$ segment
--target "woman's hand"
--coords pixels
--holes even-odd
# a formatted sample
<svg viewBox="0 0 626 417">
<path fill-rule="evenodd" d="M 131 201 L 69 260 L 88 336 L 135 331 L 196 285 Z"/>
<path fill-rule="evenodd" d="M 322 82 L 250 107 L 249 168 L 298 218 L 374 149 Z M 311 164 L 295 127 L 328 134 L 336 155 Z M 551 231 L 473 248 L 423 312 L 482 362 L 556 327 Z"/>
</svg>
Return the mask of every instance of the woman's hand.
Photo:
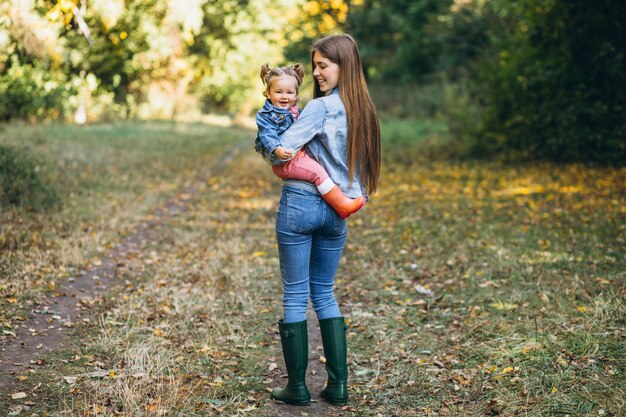
<svg viewBox="0 0 626 417">
<path fill-rule="evenodd" d="M 290 149 L 279 146 L 273 152 L 275 156 L 282 160 L 288 160 L 294 157 L 294 151 Z"/>
</svg>

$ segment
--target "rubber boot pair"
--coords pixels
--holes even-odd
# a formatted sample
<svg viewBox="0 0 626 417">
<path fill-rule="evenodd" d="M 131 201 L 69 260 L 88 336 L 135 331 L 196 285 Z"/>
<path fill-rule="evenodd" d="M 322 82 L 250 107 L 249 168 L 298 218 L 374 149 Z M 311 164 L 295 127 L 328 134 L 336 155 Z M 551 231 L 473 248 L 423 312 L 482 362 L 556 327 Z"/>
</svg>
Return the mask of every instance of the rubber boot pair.
<svg viewBox="0 0 626 417">
<path fill-rule="evenodd" d="M 320 196 L 344 219 L 348 217 L 363 207 L 366 201 L 365 197 L 362 196 L 354 199 L 346 197 L 345 195 L 337 185 L 334 185 L 329 192 Z"/>
<path fill-rule="evenodd" d="M 282 389 L 274 389 L 271 395 L 272 399 L 278 402 L 296 405 L 306 405 L 310 403 L 311 396 L 305 383 L 306 370 L 308 363 L 308 338 L 306 321 L 291 323 L 285 323 L 281 320 L 279 324 L 279 329 L 283 351 L 283 355 L 288 375 L 288 385 Z M 343 405 L 348 401 L 347 380 L 348 373 L 347 368 L 346 329 L 343 317 L 319 320 L 326 362 L 328 376 L 327 384 L 320 394 L 322 398 L 334 405 Z"/>
</svg>

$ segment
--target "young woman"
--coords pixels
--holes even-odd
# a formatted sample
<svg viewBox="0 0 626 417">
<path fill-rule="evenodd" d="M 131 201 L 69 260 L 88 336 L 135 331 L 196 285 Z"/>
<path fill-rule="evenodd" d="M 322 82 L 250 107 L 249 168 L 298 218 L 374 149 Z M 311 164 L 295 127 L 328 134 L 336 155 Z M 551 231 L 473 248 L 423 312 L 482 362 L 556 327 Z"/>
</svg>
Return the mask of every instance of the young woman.
<svg viewBox="0 0 626 417">
<path fill-rule="evenodd" d="M 302 149 L 295 156 L 292 151 L 282 146 L 278 137 L 282 133 L 299 117 L 300 109 L 297 104 L 299 100 L 298 93 L 304 74 L 304 70 L 300 64 L 289 67 L 270 68 L 266 63 L 261 69 L 260 76 L 266 88 L 264 94 L 266 101 L 263 107 L 257 114 L 258 135 L 255 141 L 255 149 L 270 163 L 277 158 L 287 162 L 273 166 L 274 173 L 279 177 L 285 179 L 297 179 L 313 183 L 322 197 L 342 218 L 346 218 L 361 208 L 365 203 L 365 198 L 350 199 L 346 197 L 338 186 L 334 183 L 325 170 Z"/>
<path fill-rule="evenodd" d="M 276 401 L 300 405 L 309 404 L 311 397 L 305 383 L 308 354 L 306 311 L 310 295 L 320 325 L 328 375 L 327 385 L 321 392 L 322 398 L 336 405 L 344 404 L 348 401 L 345 323 L 334 296 L 334 279 L 347 237 L 347 223 L 321 197 L 313 184 L 302 181 L 285 179 L 275 224 L 284 292 L 283 296 L 284 318 L 278 322 L 285 363 L 289 377 L 287 387 L 272 391 L 272 398 Z M 349 198 L 356 198 L 376 192 L 380 173 L 380 133 L 377 115 L 366 86 L 357 44 L 351 36 L 344 34 L 325 37 L 315 43 L 310 55 L 314 79 L 314 98 L 304 109 L 295 123 L 279 137 L 283 147 L 296 150 L 306 146 L 307 153 L 322 165 L 334 182 Z"/>
</svg>

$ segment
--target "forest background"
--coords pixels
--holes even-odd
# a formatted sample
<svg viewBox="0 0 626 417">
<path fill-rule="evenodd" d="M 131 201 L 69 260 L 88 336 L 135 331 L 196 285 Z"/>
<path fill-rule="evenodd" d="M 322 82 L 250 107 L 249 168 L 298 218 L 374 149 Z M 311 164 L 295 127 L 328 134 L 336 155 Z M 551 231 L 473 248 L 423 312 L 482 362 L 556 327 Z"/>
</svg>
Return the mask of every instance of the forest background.
<svg viewBox="0 0 626 417">
<path fill-rule="evenodd" d="M 299 61 L 308 65 L 308 51 L 313 40 L 328 33 L 348 32 L 358 40 L 372 95 L 382 115 L 397 118 L 437 118 L 445 121 L 455 145 L 447 147 L 468 156 L 502 155 L 508 159 L 547 159 L 561 161 L 589 161 L 602 164 L 622 164 L 626 157 L 626 3 L 617 1 L 509 0 L 330 0 L 326 1 L 282 0 L 189 0 L 185 1 L 127 0 L 11 0 L 0 4 L 0 120 L 109 121 L 123 119 L 160 119 L 197 120 L 208 114 L 226 114 L 238 120 L 252 115 L 263 102 L 258 70 L 265 61 L 274 66 Z M 303 91 L 304 99 L 310 98 L 311 76 L 309 72 Z"/>
</svg>

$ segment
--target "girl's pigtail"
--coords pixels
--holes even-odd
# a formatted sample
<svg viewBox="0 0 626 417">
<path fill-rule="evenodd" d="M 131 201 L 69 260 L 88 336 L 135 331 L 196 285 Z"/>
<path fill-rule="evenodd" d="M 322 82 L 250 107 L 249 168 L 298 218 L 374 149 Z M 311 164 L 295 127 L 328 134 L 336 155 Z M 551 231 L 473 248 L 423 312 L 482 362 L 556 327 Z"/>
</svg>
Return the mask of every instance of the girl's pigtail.
<svg viewBox="0 0 626 417">
<path fill-rule="evenodd" d="M 266 78 L 267 75 L 271 70 L 267 62 L 261 67 L 260 76 L 264 85 L 267 85 Z"/>
<path fill-rule="evenodd" d="M 297 63 L 298 64 L 295 64 L 291 67 L 295 73 L 298 84 L 299 87 L 304 77 L 304 68 L 301 64 Z"/>
</svg>

